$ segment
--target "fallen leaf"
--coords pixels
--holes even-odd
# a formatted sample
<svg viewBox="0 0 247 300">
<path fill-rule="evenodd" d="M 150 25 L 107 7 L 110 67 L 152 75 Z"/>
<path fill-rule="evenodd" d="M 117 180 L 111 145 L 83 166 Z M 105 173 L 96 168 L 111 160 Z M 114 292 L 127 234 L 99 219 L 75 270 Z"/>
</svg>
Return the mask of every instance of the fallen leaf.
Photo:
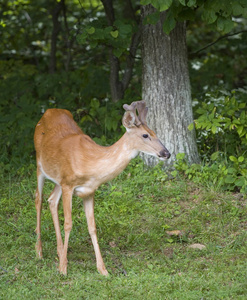
<svg viewBox="0 0 247 300">
<path fill-rule="evenodd" d="M 181 236 L 185 233 L 183 231 L 179 230 L 175 230 L 171 231 L 166 231 L 166 233 L 170 236 Z"/>
<path fill-rule="evenodd" d="M 189 246 L 189 248 L 202 250 L 203 249 L 207 248 L 206 247 L 205 245 L 196 243 L 197 244 L 193 244 Z"/>
<path fill-rule="evenodd" d="M 116 241 L 113 241 L 109 242 L 109 245 L 113 248 L 115 248 L 117 246 L 115 242 Z"/>
</svg>

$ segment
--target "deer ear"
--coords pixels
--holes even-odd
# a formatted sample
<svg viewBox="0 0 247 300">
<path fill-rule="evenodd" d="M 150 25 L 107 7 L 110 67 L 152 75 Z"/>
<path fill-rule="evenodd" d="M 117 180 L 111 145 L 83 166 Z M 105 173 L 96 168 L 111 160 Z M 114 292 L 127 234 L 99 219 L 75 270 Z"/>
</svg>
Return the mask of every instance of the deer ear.
<svg viewBox="0 0 247 300">
<path fill-rule="evenodd" d="M 133 112 L 131 111 L 126 111 L 124 115 L 122 121 L 123 126 L 127 129 L 129 129 L 135 126 L 135 116 Z"/>
</svg>

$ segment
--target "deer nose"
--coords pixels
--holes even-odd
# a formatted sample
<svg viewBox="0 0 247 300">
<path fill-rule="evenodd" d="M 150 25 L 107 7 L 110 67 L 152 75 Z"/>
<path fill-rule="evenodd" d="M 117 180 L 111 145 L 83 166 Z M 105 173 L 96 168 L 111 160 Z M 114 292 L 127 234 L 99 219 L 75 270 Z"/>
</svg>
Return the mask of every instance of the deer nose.
<svg viewBox="0 0 247 300">
<path fill-rule="evenodd" d="M 168 159 L 169 159 L 171 155 L 167 149 L 165 149 L 159 152 L 160 157 L 164 157 Z"/>
</svg>

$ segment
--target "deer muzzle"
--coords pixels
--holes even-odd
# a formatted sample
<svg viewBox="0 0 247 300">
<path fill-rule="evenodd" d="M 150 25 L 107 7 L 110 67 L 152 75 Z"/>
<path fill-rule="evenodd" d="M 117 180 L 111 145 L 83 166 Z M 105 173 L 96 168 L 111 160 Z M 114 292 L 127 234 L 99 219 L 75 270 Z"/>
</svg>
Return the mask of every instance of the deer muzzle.
<svg viewBox="0 0 247 300">
<path fill-rule="evenodd" d="M 165 159 L 169 159 L 171 155 L 168 150 L 164 147 L 164 149 L 160 151 L 158 156 L 160 159 L 165 158 Z"/>
</svg>

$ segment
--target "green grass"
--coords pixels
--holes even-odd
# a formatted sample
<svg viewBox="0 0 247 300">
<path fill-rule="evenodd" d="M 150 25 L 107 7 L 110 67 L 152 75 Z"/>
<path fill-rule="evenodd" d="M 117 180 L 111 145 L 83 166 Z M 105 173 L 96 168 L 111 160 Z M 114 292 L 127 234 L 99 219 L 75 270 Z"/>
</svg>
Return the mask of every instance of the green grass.
<svg viewBox="0 0 247 300">
<path fill-rule="evenodd" d="M 183 179 L 167 180 L 166 174 L 157 167 L 151 170 L 146 170 L 141 163 L 133 162 L 117 179 L 100 187 L 96 194 L 95 205 L 95 214 L 101 251 L 110 276 L 104 277 L 97 273 L 93 249 L 88 232 L 81 198 L 73 198 L 73 227 L 70 238 L 68 254 L 68 273 L 66 277 L 59 274 L 57 270 L 58 264 L 55 234 L 47 200 L 53 184 L 46 182 L 42 215 L 42 235 L 44 260 L 36 260 L 35 247 L 36 237 L 34 232 L 36 225 L 36 214 L 34 202 L 34 193 L 36 186 L 35 172 L 30 168 L 26 175 L 24 172 L 14 177 L 1 176 L 0 208 L 0 299 L 153 299 L 247 299 L 247 218 L 246 199 L 239 194 L 222 192 L 196 185 Z M 189 244 L 201 243 L 207 247 L 202 250 L 189 248 Z M 168 235 L 166 231 L 181 230 L 181 235 Z M 62 210 L 60 206 L 60 219 L 63 220 Z"/>
</svg>

